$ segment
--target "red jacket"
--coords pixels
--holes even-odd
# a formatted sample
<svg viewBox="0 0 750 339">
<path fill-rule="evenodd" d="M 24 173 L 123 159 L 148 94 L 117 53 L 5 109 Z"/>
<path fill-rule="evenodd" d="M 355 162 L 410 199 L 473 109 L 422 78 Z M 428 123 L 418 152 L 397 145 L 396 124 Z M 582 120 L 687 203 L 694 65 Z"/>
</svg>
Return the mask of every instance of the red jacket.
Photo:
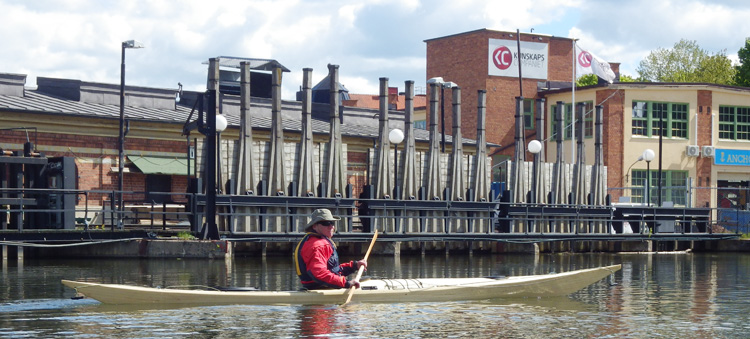
<svg viewBox="0 0 750 339">
<path fill-rule="evenodd" d="M 294 257 L 297 273 L 303 286 L 308 289 L 331 288 L 345 288 L 347 281 L 346 276 L 356 271 L 358 267 L 356 263 L 351 261 L 343 264 L 339 264 L 339 258 L 334 244 L 330 239 L 317 233 L 307 233 L 299 243 L 295 249 Z"/>
</svg>

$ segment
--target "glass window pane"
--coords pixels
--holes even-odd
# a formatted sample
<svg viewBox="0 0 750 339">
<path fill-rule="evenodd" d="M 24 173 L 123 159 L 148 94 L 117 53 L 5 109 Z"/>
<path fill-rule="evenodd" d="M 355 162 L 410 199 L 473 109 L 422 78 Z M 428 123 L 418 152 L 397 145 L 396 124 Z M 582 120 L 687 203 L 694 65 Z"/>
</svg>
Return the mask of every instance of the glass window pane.
<svg viewBox="0 0 750 339">
<path fill-rule="evenodd" d="M 646 170 L 632 170 L 631 191 L 631 201 L 635 203 L 643 203 L 645 200 Z"/>
<path fill-rule="evenodd" d="M 633 104 L 632 117 L 635 118 L 646 118 L 646 107 L 647 103 L 645 102 L 634 101 Z"/>
<path fill-rule="evenodd" d="M 750 140 L 750 125 L 739 125 L 739 123 L 736 127 L 736 140 Z"/>
<path fill-rule="evenodd" d="M 688 171 L 668 171 L 669 177 L 669 193 L 666 199 L 673 202 L 676 205 L 686 206 L 687 197 L 686 190 Z"/>
<path fill-rule="evenodd" d="M 647 103 L 639 101 L 633 101 L 632 108 L 632 128 L 631 132 L 633 135 L 648 136 L 648 129 L 647 110 Z"/>
<path fill-rule="evenodd" d="M 724 106 L 720 106 L 719 111 L 719 121 L 722 122 L 728 122 L 733 123 L 734 121 L 734 108 L 732 107 Z"/>
<path fill-rule="evenodd" d="M 719 127 L 719 138 L 722 139 L 735 140 L 734 131 L 734 125 L 732 124 L 721 124 L 720 122 Z"/>
<path fill-rule="evenodd" d="M 525 129 L 534 129 L 534 99 L 523 99 L 523 113 L 524 125 Z"/>
<path fill-rule="evenodd" d="M 750 123 L 750 110 L 746 107 L 737 107 L 736 110 L 736 122 L 739 123 Z"/>
<path fill-rule="evenodd" d="M 651 117 L 652 121 L 652 127 L 651 136 L 660 136 L 660 130 L 664 132 L 663 136 L 667 136 L 666 123 L 668 118 L 667 114 L 668 112 L 668 103 L 652 103 Z M 664 126 L 661 126 L 663 122 Z"/>
<path fill-rule="evenodd" d="M 686 104 L 672 104 L 671 115 L 671 126 L 670 133 L 666 133 L 671 137 L 676 138 L 688 138 L 688 109 Z"/>
<path fill-rule="evenodd" d="M 585 102 L 584 113 L 584 127 L 585 137 L 589 138 L 593 137 L 594 131 L 594 123 L 595 113 L 594 111 L 593 102 Z"/>
</svg>

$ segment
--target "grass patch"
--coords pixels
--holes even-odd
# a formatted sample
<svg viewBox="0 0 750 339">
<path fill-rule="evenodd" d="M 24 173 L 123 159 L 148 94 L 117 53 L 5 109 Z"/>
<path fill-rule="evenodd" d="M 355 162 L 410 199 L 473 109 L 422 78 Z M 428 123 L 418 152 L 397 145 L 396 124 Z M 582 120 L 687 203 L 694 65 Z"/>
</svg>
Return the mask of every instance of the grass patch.
<svg viewBox="0 0 750 339">
<path fill-rule="evenodd" d="M 186 231 L 180 231 L 182 232 L 178 232 L 177 237 L 178 238 L 182 240 L 194 240 L 198 239 L 191 233 Z"/>
</svg>

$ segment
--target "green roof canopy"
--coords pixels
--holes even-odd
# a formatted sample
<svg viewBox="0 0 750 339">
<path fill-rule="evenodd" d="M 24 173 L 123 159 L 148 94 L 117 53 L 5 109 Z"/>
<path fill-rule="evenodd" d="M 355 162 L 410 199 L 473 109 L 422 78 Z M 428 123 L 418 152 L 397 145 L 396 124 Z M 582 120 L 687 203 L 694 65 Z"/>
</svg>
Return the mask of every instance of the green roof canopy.
<svg viewBox="0 0 750 339">
<path fill-rule="evenodd" d="M 181 158 L 171 157 L 141 156 L 128 156 L 128 158 L 139 170 L 145 174 L 177 175 L 187 175 L 187 159 Z"/>
</svg>

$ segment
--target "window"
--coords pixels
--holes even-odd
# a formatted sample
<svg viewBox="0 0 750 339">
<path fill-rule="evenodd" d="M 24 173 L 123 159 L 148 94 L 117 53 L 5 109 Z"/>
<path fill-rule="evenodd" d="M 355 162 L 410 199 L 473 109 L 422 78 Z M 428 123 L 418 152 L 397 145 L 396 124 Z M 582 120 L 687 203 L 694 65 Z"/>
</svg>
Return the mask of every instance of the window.
<svg viewBox="0 0 750 339">
<path fill-rule="evenodd" d="M 585 138 L 592 138 L 594 129 L 594 117 L 595 113 L 593 105 L 593 102 L 589 101 L 584 103 L 584 120 L 583 124 L 584 128 L 584 134 Z"/>
<path fill-rule="evenodd" d="M 634 135 L 647 136 L 647 137 L 658 136 L 663 132 L 663 137 L 688 139 L 688 105 L 683 103 L 633 101 L 632 108 L 632 116 L 631 133 Z"/>
<path fill-rule="evenodd" d="M 418 120 L 413 123 L 415 129 L 419 129 L 426 130 L 426 120 Z"/>
<path fill-rule="evenodd" d="M 594 130 L 594 108 L 592 100 L 584 102 L 584 134 L 585 138 L 592 138 Z M 571 104 L 564 104 L 563 120 L 564 128 L 564 140 L 572 140 L 573 125 L 572 127 L 573 118 Z M 550 119 L 552 128 L 551 135 L 553 135 L 553 141 L 557 128 L 557 122 L 555 118 L 554 108 L 551 112 L 551 117 Z"/>
<path fill-rule="evenodd" d="M 641 203 L 645 202 L 646 197 L 645 192 L 647 171 L 643 170 L 632 170 L 632 177 L 631 200 L 634 203 Z"/>
<path fill-rule="evenodd" d="M 572 119 L 570 109 L 570 104 L 566 104 L 568 105 L 563 105 L 563 114 L 562 118 L 563 128 L 563 140 L 570 140 L 572 131 L 571 125 Z M 556 140 L 557 122 L 555 112 L 557 105 L 555 105 L 555 109 L 550 110 L 551 116 L 550 120 L 552 129 L 550 135 L 552 136 L 552 140 Z"/>
<path fill-rule="evenodd" d="M 663 201 L 673 201 L 675 205 L 687 206 L 687 191 L 686 187 L 688 174 L 687 171 L 667 171 L 668 177 L 666 182 L 668 186 L 667 191 L 664 195 Z M 663 189 L 664 192 L 664 186 Z"/>
<path fill-rule="evenodd" d="M 522 107 L 523 113 L 524 125 L 525 129 L 534 129 L 534 122 L 535 118 L 534 114 L 535 108 L 535 99 L 524 99 Z"/>
<path fill-rule="evenodd" d="M 687 206 L 687 192 L 686 188 L 688 173 L 687 171 L 662 171 L 662 202 L 671 201 L 676 205 Z M 655 207 L 658 203 L 658 170 L 652 170 L 648 174 L 646 170 L 632 170 L 632 176 L 631 201 L 637 203 L 642 203 L 646 201 L 646 182 L 649 181 L 649 199 Z"/>
<path fill-rule="evenodd" d="M 720 106 L 719 109 L 719 139 L 736 140 L 750 140 L 750 107 Z"/>
</svg>

